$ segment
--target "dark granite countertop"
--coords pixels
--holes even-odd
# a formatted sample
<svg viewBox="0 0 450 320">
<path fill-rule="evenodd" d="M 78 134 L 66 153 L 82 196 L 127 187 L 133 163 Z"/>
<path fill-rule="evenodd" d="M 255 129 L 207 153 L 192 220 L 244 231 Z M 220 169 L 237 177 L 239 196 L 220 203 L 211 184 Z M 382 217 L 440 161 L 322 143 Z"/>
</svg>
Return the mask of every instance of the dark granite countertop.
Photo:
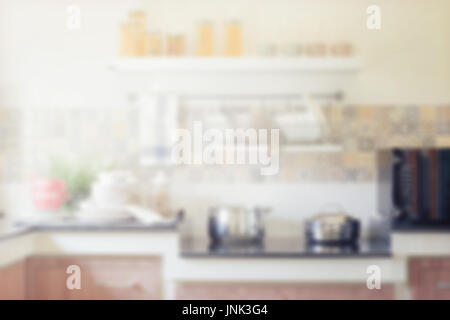
<svg viewBox="0 0 450 320">
<path fill-rule="evenodd" d="M 180 243 L 180 248 L 181 256 L 185 258 L 369 258 L 378 257 L 387 258 L 391 257 L 390 243 L 386 241 L 362 241 L 356 246 L 311 246 L 301 239 L 285 238 L 265 240 L 264 245 L 224 246 L 212 246 L 207 240 L 199 239 L 183 239 Z"/>
</svg>

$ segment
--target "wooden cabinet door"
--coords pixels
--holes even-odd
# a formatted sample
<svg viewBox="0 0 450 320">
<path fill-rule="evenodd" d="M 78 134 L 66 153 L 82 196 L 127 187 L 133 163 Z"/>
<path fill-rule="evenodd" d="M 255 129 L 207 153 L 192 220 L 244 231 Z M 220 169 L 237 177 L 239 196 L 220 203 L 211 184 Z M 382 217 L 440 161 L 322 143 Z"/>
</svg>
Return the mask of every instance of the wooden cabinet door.
<svg viewBox="0 0 450 320">
<path fill-rule="evenodd" d="M 193 299 L 204 300 L 208 299 L 219 300 L 230 300 L 234 299 L 241 300 L 330 300 L 338 299 L 349 300 L 384 299 L 394 299 L 395 296 L 393 284 L 386 284 L 379 290 L 370 290 L 363 284 L 305 284 L 301 283 L 297 284 L 260 284 L 242 283 L 236 284 L 206 283 L 182 283 L 177 285 L 176 294 L 177 299 Z"/>
<path fill-rule="evenodd" d="M 5 267 L 0 270 L 0 300 L 20 300 L 25 298 L 25 266 L 24 262 L 19 262 L 12 265 Z"/>
<path fill-rule="evenodd" d="M 66 280 L 69 275 L 65 272 L 68 265 L 64 263 L 62 259 L 57 257 L 32 257 L 27 259 L 26 272 L 26 295 L 28 299 L 39 300 L 54 300 L 67 299 L 69 295 L 66 285 Z"/>
<path fill-rule="evenodd" d="M 134 258 L 122 257 L 118 258 L 88 257 L 36 257 L 30 259 L 27 269 L 28 280 L 27 291 L 28 297 L 32 299 L 161 299 L 160 263 L 158 258 Z M 80 267 L 81 275 L 81 288 L 69 290 L 66 286 L 66 280 L 71 275 L 66 273 L 67 267 L 71 265 L 76 265 Z"/>
<path fill-rule="evenodd" d="M 413 299 L 428 300 L 450 300 L 450 258 L 412 258 L 409 263 L 409 270 L 410 284 L 412 291 L 412 295 Z"/>
</svg>

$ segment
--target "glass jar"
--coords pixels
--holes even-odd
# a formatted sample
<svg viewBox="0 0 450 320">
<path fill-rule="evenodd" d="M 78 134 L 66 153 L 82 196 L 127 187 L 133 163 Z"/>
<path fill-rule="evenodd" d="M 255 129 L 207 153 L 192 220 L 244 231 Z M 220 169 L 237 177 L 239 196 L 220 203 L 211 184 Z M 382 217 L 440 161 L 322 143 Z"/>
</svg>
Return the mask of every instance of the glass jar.
<svg viewBox="0 0 450 320">
<path fill-rule="evenodd" d="M 225 28 L 225 48 L 224 52 L 225 56 L 242 56 L 242 26 L 239 20 L 232 20 L 227 22 Z"/>
<path fill-rule="evenodd" d="M 212 56 L 214 53 L 214 41 L 213 26 L 211 22 L 207 21 L 204 21 L 198 24 L 198 31 L 197 50 L 197 55 L 200 56 Z"/>
<path fill-rule="evenodd" d="M 134 38 L 135 56 L 142 56 L 146 55 L 146 14 L 142 11 L 134 11 L 129 14 L 131 23 L 132 33 L 134 34 Z"/>
</svg>

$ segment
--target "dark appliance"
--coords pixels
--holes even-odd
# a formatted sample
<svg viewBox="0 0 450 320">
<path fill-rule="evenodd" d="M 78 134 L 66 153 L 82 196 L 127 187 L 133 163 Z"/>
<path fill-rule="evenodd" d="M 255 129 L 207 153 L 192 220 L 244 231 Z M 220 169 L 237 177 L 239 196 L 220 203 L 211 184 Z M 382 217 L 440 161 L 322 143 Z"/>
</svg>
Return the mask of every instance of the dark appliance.
<svg viewBox="0 0 450 320">
<path fill-rule="evenodd" d="M 377 155 L 378 173 L 378 207 L 381 214 L 391 217 L 394 226 L 410 225 L 429 226 L 450 224 L 450 149 L 393 149 L 380 151 Z"/>
</svg>

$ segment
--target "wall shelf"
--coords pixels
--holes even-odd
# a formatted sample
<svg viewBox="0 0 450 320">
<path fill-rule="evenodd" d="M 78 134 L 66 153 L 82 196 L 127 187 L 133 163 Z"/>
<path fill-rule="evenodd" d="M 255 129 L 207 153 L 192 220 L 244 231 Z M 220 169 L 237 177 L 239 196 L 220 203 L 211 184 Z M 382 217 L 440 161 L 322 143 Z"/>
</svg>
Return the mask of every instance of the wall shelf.
<svg viewBox="0 0 450 320">
<path fill-rule="evenodd" d="M 298 144 L 300 145 L 286 145 L 281 147 L 281 148 L 284 152 L 291 153 L 300 153 L 304 152 L 305 153 L 312 152 L 310 153 L 319 152 L 343 152 L 344 148 L 340 145 L 324 144 L 312 144 L 310 145 L 306 144 L 302 145 Z"/>
<path fill-rule="evenodd" d="M 254 72 L 330 72 L 334 73 L 351 72 L 356 72 L 360 70 L 362 66 L 360 59 L 357 57 L 341 58 L 333 57 L 320 58 L 292 57 L 240 57 L 236 58 L 220 57 L 201 58 L 197 57 L 144 57 L 140 58 L 121 58 L 114 61 L 109 65 L 111 70 L 122 72 L 215 72 L 220 71 L 225 72 L 229 71 Z"/>
</svg>

